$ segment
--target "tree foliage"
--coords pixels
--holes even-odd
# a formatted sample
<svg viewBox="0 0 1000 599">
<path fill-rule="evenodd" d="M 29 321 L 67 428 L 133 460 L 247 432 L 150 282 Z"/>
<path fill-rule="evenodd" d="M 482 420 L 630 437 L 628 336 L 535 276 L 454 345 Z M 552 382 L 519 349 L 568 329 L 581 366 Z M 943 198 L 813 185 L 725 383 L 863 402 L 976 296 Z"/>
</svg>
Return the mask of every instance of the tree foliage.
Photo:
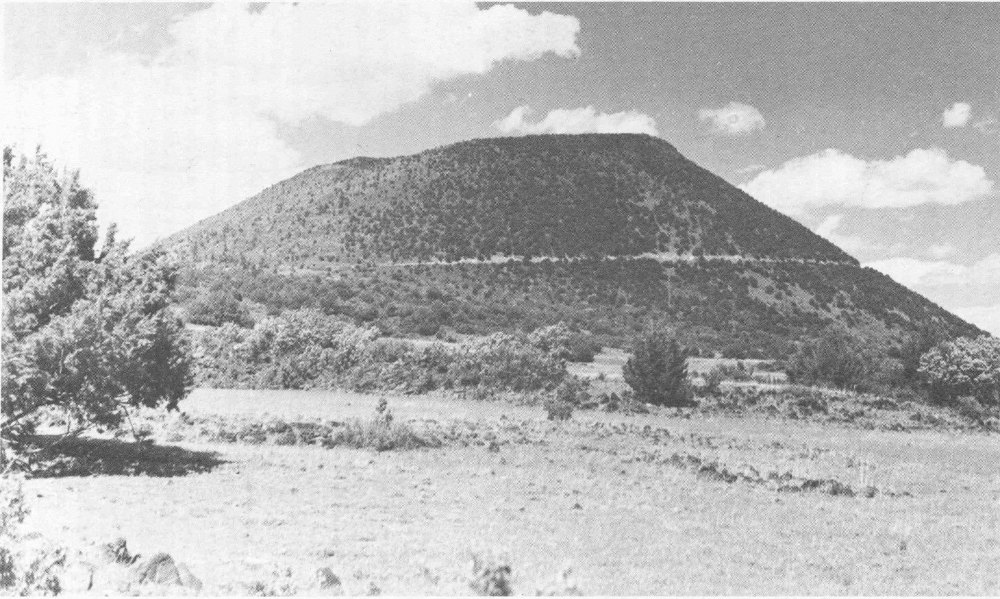
<svg viewBox="0 0 1000 599">
<path fill-rule="evenodd" d="M 984 405 L 1000 405 L 1000 338 L 989 336 L 982 336 L 977 338 L 962 338 L 940 344 L 926 353 L 920 360 L 919 373 L 924 379 L 930 390 L 932 398 L 945 401 L 952 401 L 964 396 L 973 397 Z"/>
<path fill-rule="evenodd" d="M 692 394 L 688 380 L 686 363 L 687 351 L 674 339 L 662 332 L 653 332 L 640 337 L 634 344 L 633 354 L 623 367 L 623 379 L 633 390 L 637 400 L 657 405 L 678 407 L 691 404 Z"/>
<path fill-rule="evenodd" d="M 787 361 L 786 372 L 790 382 L 811 385 L 829 385 L 843 389 L 865 389 L 869 387 L 875 370 L 876 357 L 867 350 L 863 342 L 845 329 L 838 327 L 830 327 L 819 338 L 801 343 Z"/>
<path fill-rule="evenodd" d="M 117 241 L 113 225 L 107 232 L 102 248 L 97 252 L 96 205 L 90 192 L 81 185 L 77 174 L 59 173 L 40 151 L 32 158 L 16 158 L 9 148 L 4 153 L 5 196 L 3 238 L 3 313 L 2 434 L 14 438 L 33 429 L 39 410 L 51 406 L 61 408 L 81 425 L 117 425 L 123 417 L 122 407 L 133 405 L 174 407 L 191 385 L 190 359 L 181 321 L 171 311 L 171 296 L 176 280 L 176 268 L 159 253 L 129 254 L 128 244 Z"/>
</svg>

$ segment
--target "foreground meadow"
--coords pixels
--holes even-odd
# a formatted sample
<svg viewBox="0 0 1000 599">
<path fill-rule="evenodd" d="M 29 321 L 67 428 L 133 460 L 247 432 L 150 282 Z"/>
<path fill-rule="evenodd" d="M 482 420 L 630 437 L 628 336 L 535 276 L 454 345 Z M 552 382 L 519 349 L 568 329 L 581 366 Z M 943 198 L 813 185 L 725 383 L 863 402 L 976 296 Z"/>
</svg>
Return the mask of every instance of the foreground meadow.
<svg viewBox="0 0 1000 599">
<path fill-rule="evenodd" d="M 550 422 L 540 407 L 429 396 L 387 396 L 393 417 L 436 443 L 423 449 L 378 451 L 291 441 L 288 423 L 310 422 L 333 429 L 349 418 L 369 418 L 381 396 L 331 392 L 198 390 L 181 404 L 185 417 L 151 415 L 136 424 L 151 431 L 154 442 L 142 459 L 155 461 L 162 451 L 174 470 L 129 476 L 112 474 L 28 479 L 24 487 L 31 511 L 25 527 L 80 550 L 121 537 L 139 554 L 167 551 L 204 582 L 202 594 L 268 594 L 317 593 L 316 570 L 329 567 L 348 594 L 469 594 L 473 553 L 510 564 L 512 591 L 519 594 L 582 592 L 588 594 L 1000 594 L 1000 444 L 995 433 L 867 430 L 777 418 L 711 416 L 666 410 L 634 415 L 578 410 L 568 422 Z M 92 592 L 117 592 L 97 585 Z"/>
</svg>

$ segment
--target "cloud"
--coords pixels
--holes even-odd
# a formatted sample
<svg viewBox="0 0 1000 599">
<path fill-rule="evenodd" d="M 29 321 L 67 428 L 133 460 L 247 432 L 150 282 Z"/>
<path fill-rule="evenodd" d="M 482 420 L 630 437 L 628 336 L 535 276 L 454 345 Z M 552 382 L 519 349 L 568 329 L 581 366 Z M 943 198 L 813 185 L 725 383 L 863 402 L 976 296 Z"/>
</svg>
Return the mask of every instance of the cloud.
<svg viewBox="0 0 1000 599">
<path fill-rule="evenodd" d="M 945 258 L 955 253 L 957 248 L 953 245 L 949 243 L 942 243 L 940 244 L 932 244 L 927 250 L 927 254 L 931 257 L 938 260 Z"/>
<path fill-rule="evenodd" d="M 957 128 L 966 126 L 970 119 L 971 115 L 971 105 L 964 102 L 956 102 L 946 109 L 942 115 L 943 125 L 946 128 Z"/>
<path fill-rule="evenodd" d="M 849 206 L 865 208 L 902 208 L 925 204 L 955 205 L 984 197 L 993 192 L 994 184 L 987 176 L 983 168 L 960 160 L 951 160 L 943 149 L 914 149 L 909 154 L 888 160 L 865 161 L 835 149 L 828 149 L 816 154 L 792 159 L 776 169 L 764 171 L 740 188 L 752 196 L 778 210 L 793 215 L 799 215 L 809 208 L 828 206 Z"/>
<path fill-rule="evenodd" d="M 611 113 L 598 113 L 593 106 L 574 109 L 556 109 L 551 111 L 541 120 L 533 123 L 526 121 L 526 117 L 533 112 L 529 106 L 521 106 L 514 109 L 504 118 L 493 123 L 494 128 L 504 133 L 521 134 L 545 134 L 549 133 L 562 134 L 591 133 L 643 133 L 656 136 L 658 133 L 655 121 L 652 117 L 634 110 Z"/>
<path fill-rule="evenodd" d="M 851 236 L 843 235 L 837 232 L 843 220 L 843 215 L 839 214 L 828 215 L 813 232 L 833 243 L 850 254 L 854 254 L 861 251 L 873 248 L 874 245 L 857 236 Z"/>
<path fill-rule="evenodd" d="M 751 164 L 740 168 L 736 170 L 736 174 L 747 174 L 757 172 L 766 169 L 766 165 L 760 164 Z"/>
<path fill-rule="evenodd" d="M 573 17 L 543 12 L 537 15 L 505 4 L 480 10 L 473 2 L 333 3 L 269 4 L 256 11 L 225 2 L 187 15 L 170 24 L 171 43 L 153 56 L 104 52 L 94 53 L 80 69 L 66 76 L 4 80 L 4 104 L 8 111 L 1 133 L 30 151 L 37 142 L 61 163 L 82 169 L 83 180 L 95 190 L 104 215 L 121 224 L 123 232 L 143 243 L 210 215 L 303 168 L 300 155 L 278 135 L 278 123 L 296 124 L 317 115 L 355 127 L 426 95 L 437 81 L 486 72 L 504 60 L 532 61 L 547 53 L 562 57 L 576 57 L 579 22 Z"/>
<path fill-rule="evenodd" d="M 908 257 L 896 257 L 872 262 L 864 265 L 886 274 L 901 284 L 922 294 L 962 317 L 995 334 L 1000 335 L 1000 327 L 996 327 L 1000 313 L 1000 253 L 992 253 L 971 264 L 966 265 L 942 260 L 926 261 Z"/>
<path fill-rule="evenodd" d="M 709 123 L 713 132 L 720 134 L 734 136 L 746 135 L 765 127 L 766 122 L 759 110 L 752 106 L 737 102 L 732 102 L 718 109 L 703 109 L 698 112 L 699 120 Z"/>
</svg>

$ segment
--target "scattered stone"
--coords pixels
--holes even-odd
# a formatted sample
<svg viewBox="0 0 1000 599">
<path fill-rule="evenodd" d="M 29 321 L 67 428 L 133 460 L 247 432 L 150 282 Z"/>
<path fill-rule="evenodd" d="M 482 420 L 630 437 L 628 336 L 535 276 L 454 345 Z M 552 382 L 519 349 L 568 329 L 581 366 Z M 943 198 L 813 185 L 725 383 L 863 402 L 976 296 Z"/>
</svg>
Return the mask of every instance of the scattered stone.
<svg viewBox="0 0 1000 599">
<path fill-rule="evenodd" d="M 159 585 L 175 585 L 197 590 L 203 588 L 200 580 L 193 576 L 186 566 L 176 563 L 169 554 L 160 552 L 155 554 L 146 560 L 139 562 L 133 567 L 130 578 L 130 585 L 154 584 Z"/>
<path fill-rule="evenodd" d="M 329 596 L 339 596 L 344 594 L 342 584 L 340 580 L 329 567 L 320 567 L 316 573 L 316 581 L 319 589 Z"/>
<path fill-rule="evenodd" d="M 107 563 L 115 563 L 125 565 L 130 565 L 136 562 L 140 555 L 131 555 L 128 550 L 126 540 L 122 537 L 120 537 L 102 546 L 102 559 Z"/>
</svg>

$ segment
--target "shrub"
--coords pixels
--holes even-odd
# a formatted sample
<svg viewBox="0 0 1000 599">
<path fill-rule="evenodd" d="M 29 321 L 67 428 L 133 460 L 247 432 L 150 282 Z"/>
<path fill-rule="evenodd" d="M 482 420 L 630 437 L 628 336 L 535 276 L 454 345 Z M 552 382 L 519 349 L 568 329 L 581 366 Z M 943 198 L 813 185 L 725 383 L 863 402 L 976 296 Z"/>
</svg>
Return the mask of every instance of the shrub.
<svg viewBox="0 0 1000 599">
<path fill-rule="evenodd" d="M 926 353 L 920 360 L 919 372 L 929 389 L 932 398 L 939 401 L 953 401 L 962 396 L 973 397 L 983 405 L 1000 405 L 1000 337 L 982 336 L 978 338 L 960 338 L 954 341 L 943 343 Z"/>
<path fill-rule="evenodd" d="M 636 341 L 633 354 L 624 365 L 623 372 L 624 381 L 631 387 L 638 401 L 664 406 L 683 406 L 692 404 L 692 394 L 687 376 L 686 353 L 677 341 L 660 332 L 656 332 L 642 336 Z"/>
<path fill-rule="evenodd" d="M 220 326 L 226 323 L 231 323 L 244 328 L 252 327 L 254 323 L 246 304 L 238 294 L 231 291 L 216 290 L 197 297 L 186 306 L 187 319 L 190 323 L 211 326 Z"/>
<path fill-rule="evenodd" d="M 313 310 L 298 310 L 262 320 L 251 330 L 242 330 L 230 324 L 199 334 L 199 384 L 210 386 L 292 389 L 321 388 L 344 388 L 362 391 L 395 391 L 421 393 L 437 389 L 481 386 L 496 390 L 529 391 L 553 389 L 566 375 L 564 362 L 528 343 L 526 336 L 497 333 L 488 337 L 467 340 L 454 347 L 437 344 L 420 347 L 405 341 L 379 338 L 379 332 L 372 326 L 359 327 Z"/>
<path fill-rule="evenodd" d="M 371 419 L 367 421 L 350 421 L 323 441 L 323 445 L 327 447 L 346 445 L 361 449 L 372 449 L 376 451 L 405 450 L 437 446 L 441 444 L 434 439 L 426 439 L 417 434 L 411 427 L 403 423 L 396 422 L 385 398 L 381 398 Z"/>
<path fill-rule="evenodd" d="M 570 341 L 572 335 L 568 327 L 562 321 L 555 325 L 539 328 L 531 332 L 528 336 L 527 340 L 529 344 L 542 351 L 558 359 L 567 359 L 571 358 Z"/>
<path fill-rule="evenodd" d="M 35 595 L 58 595 L 62 589 L 59 574 L 65 564 L 66 558 L 65 551 L 61 548 L 43 547 L 29 541 L 20 531 L 20 527 L 29 512 L 25 504 L 20 478 L 5 475 L 0 480 L 0 594 L 20 596 Z"/>
<path fill-rule="evenodd" d="M 828 330 L 818 339 L 801 344 L 788 360 L 786 366 L 786 373 L 790 382 L 809 385 L 826 384 L 843 389 L 862 390 L 871 389 L 876 381 L 878 360 L 859 340 L 844 329 L 834 328 Z"/>
<path fill-rule="evenodd" d="M 708 395 L 714 395 L 720 391 L 722 381 L 725 379 L 719 367 L 714 367 L 703 375 L 704 385 L 703 383 L 702 392 Z"/>
<path fill-rule="evenodd" d="M 550 353 L 545 352 L 530 344 L 520 336 L 497 333 L 486 337 L 467 341 L 460 345 L 450 375 L 451 381 L 458 386 L 481 386 L 489 388 L 516 391 L 529 391 L 553 388 L 562 381 L 566 373 L 564 362 Z"/>
<path fill-rule="evenodd" d="M 471 588 L 476 595 L 485 596 L 513 596 L 512 579 L 512 568 L 508 559 L 491 555 L 485 555 L 473 554 L 471 567 L 472 576 L 469 582 Z"/>
<path fill-rule="evenodd" d="M 585 383 L 576 377 L 567 379 L 557 387 L 554 393 L 542 403 L 549 420 L 561 421 L 570 419 L 574 410 L 588 402 L 590 398 Z"/>
<path fill-rule="evenodd" d="M 568 344 L 569 360 L 575 362 L 581 362 L 588 363 L 593 362 L 595 356 L 601 352 L 603 348 L 593 334 L 582 332 L 575 332 L 569 337 Z"/>
</svg>

